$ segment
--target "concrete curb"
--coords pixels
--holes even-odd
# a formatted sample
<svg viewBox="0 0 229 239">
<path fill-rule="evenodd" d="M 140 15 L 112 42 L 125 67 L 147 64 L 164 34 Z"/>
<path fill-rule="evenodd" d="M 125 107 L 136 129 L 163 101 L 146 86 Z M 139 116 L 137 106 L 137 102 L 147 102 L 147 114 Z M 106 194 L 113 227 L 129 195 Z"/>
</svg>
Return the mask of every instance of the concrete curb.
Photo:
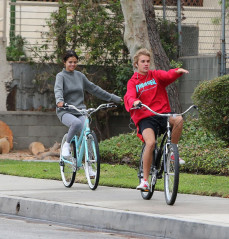
<svg viewBox="0 0 229 239">
<path fill-rule="evenodd" d="M 21 216 L 36 219 L 52 221 L 58 223 L 63 223 L 93 228 L 119 231 L 135 233 L 149 236 L 153 236 L 165 238 L 169 238 L 182 239 L 186 238 L 193 239 L 199 238 L 204 239 L 214 239 L 218 238 L 223 239 L 228 239 L 229 231 L 229 227 L 219 225 L 202 223 L 197 221 L 185 220 L 179 220 L 174 217 L 166 217 L 144 213 L 129 212 L 121 210 L 108 209 L 104 208 L 67 203 L 58 203 L 53 201 L 41 200 L 26 198 L 0 195 L 0 212 L 2 213 Z"/>
</svg>

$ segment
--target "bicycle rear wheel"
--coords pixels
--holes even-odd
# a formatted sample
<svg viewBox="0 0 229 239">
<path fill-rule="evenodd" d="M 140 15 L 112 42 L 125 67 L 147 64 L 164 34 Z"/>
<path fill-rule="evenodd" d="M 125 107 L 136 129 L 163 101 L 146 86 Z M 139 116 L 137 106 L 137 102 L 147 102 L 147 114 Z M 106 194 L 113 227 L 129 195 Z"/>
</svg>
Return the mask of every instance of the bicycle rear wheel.
<svg viewBox="0 0 229 239">
<path fill-rule="evenodd" d="M 152 198 L 154 191 L 155 187 L 155 183 L 152 182 L 154 182 L 153 177 L 152 171 L 151 169 L 149 177 L 150 187 L 149 191 L 141 191 L 141 195 L 143 199 L 148 200 L 150 200 Z M 139 179 L 139 183 L 141 183 L 141 179 L 143 178 L 143 156 L 145 148 L 145 143 L 142 148 L 142 149 L 139 165 L 139 170 L 138 175 Z"/>
<path fill-rule="evenodd" d="M 60 154 L 60 170 L 63 183 L 65 186 L 66 187 L 70 188 L 73 184 L 75 180 L 76 174 L 76 155 L 75 155 L 76 150 L 75 141 L 72 141 L 71 144 L 71 156 L 66 159 L 64 159 L 61 153 L 62 151 L 63 144 L 66 142 L 67 134 L 65 134 L 62 140 Z"/>
<path fill-rule="evenodd" d="M 89 189 L 95 190 L 97 187 L 99 182 L 100 174 L 100 162 L 99 147 L 97 138 L 94 132 L 89 133 L 87 136 L 85 147 L 85 172 L 89 187 L 91 188 Z"/>
<path fill-rule="evenodd" d="M 165 168 L 164 177 L 164 188 L 166 203 L 169 205 L 173 205 L 175 202 L 177 196 L 179 181 L 179 155 L 177 145 L 172 143 L 167 146 L 167 153 L 165 148 L 164 150 L 164 158 L 166 166 Z"/>
</svg>

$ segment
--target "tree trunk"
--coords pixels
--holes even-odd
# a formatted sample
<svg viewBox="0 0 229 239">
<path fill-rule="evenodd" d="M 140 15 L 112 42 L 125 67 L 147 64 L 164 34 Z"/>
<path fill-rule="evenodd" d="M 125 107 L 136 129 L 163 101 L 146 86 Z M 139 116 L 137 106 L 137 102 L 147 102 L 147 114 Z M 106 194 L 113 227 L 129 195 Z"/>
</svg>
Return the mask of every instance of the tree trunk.
<svg viewBox="0 0 229 239">
<path fill-rule="evenodd" d="M 45 149 L 44 145 L 40 142 L 32 142 L 29 146 L 29 151 L 32 153 L 30 154 L 37 155 L 44 152 L 45 150 Z"/>
<path fill-rule="evenodd" d="M 170 65 L 169 60 L 163 48 L 161 43 L 159 34 L 157 30 L 156 24 L 154 7 L 153 2 L 152 0 L 143 0 L 143 10 L 146 18 L 148 33 L 150 43 L 153 55 L 154 55 L 155 68 L 164 70 L 168 71 L 170 69 Z M 167 87 L 167 91 L 172 111 L 179 113 L 181 112 L 181 104 L 180 106 L 178 91 L 175 82 L 174 82 Z"/>
<path fill-rule="evenodd" d="M 60 155 L 60 150 L 59 150 L 61 145 L 59 145 L 61 144 L 56 142 L 47 152 L 45 152 L 38 154 L 37 159 L 41 160 L 44 159 L 49 156 L 54 157 L 59 157 Z"/>
<path fill-rule="evenodd" d="M 11 130 L 7 124 L 2 121 L 0 121 L 0 138 L 5 138 L 9 141 L 10 147 L 10 149 L 13 149 L 13 134 Z"/>
<path fill-rule="evenodd" d="M 147 50 L 151 50 L 146 22 L 145 14 L 144 14 L 141 1 L 137 0 L 121 0 L 121 5 L 124 17 L 125 23 L 124 41 L 127 46 L 128 47 L 131 59 L 132 61 L 136 51 L 143 47 L 149 49 Z M 155 70 L 154 57 L 152 54 L 151 61 L 151 68 Z"/>
<path fill-rule="evenodd" d="M 155 13 L 153 4 L 153 0 L 121 0 L 122 11 L 123 11 L 125 22 L 125 29 L 124 40 L 130 52 L 131 60 L 133 60 L 133 57 L 136 51 L 141 48 L 146 48 L 152 52 L 151 63 L 151 69 L 160 69 L 168 71 L 170 67 L 168 58 L 162 46 L 158 32 L 156 26 Z M 179 100 L 177 88 L 175 83 L 168 85 L 167 89 L 169 100 L 172 111 L 181 112 L 181 108 Z"/>
<path fill-rule="evenodd" d="M 10 144 L 8 140 L 6 139 L 8 138 L 1 138 L 0 141 L 0 154 L 5 154 L 9 153 L 10 149 Z"/>
<path fill-rule="evenodd" d="M 147 27 L 150 44 L 152 51 L 153 56 L 154 54 L 155 68 L 156 69 L 160 69 L 168 71 L 170 68 L 170 63 L 168 58 L 163 48 L 161 43 L 159 34 L 157 30 L 156 23 L 156 18 L 154 9 L 153 2 L 152 0 L 143 0 L 143 1 L 142 5 L 144 14 L 146 18 Z"/>
</svg>

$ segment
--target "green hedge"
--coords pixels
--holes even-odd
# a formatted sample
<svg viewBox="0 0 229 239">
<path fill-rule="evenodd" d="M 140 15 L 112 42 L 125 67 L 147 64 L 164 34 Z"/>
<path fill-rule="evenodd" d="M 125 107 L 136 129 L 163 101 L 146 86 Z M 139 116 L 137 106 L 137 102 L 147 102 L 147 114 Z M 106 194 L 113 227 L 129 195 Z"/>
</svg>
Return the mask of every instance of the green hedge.
<svg viewBox="0 0 229 239">
<path fill-rule="evenodd" d="M 184 123 L 184 127 L 181 139 L 179 143 L 179 147 L 180 157 L 184 159 L 186 163 L 185 165 L 181 166 L 180 170 L 183 172 L 204 174 L 225 175 L 229 175 L 229 149 L 226 142 L 217 137 L 213 134 L 201 126 L 199 119 L 187 119 Z M 100 142 L 100 149 L 101 161 L 103 162 L 115 164 L 127 164 L 134 167 L 138 167 L 142 144 L 140 140 L 137 138 L 136 133 L 131 133 L 127 134 L 122 134 Z"/>
<path fill-rule="evenodd" d="M 198 106 L 199 110 L 199 114 L 202 125 L 223 139 L 229 142 L 229 74 L 209 81 L 205 81 L 199 84 L 195 90 L 192 97 L 194 103 Z"/>
<path fill-rule="evenodd" d="M 229 175 L 229 149 L 226 142 L 217 137 L 205 128 L 201 126 L 201 122 L 197 119 L 193 119 L 193 120 L 185 122 L 183 132 L 181 139 L 179 143 L 179 148 L 180 156 L 184 159 L 186 163 L 181 167 L 181 171 L 185 172 L 194 173 L 220 175 Z"/>
</svg>

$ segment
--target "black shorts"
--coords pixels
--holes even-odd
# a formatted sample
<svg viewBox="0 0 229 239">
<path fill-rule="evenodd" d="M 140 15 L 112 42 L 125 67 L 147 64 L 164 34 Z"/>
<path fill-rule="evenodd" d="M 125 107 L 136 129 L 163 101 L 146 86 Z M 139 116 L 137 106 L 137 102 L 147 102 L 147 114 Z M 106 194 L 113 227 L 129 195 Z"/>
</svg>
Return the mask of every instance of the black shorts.
<svg viewBox="0 0 229 239">
<path fill-rule="evenodd" d="M 155 133 L 155 135 L 159 135 L 165 133 L 167 125 L 167 117 L 159 116 L 155 115 L 155 116 L 148 117 L 141 120 L 138 125 L 139 125 L 139 131 L 138 133 L 142 134 L 143 130 L 147 128 L 152 128 Z"/>
</svg>

